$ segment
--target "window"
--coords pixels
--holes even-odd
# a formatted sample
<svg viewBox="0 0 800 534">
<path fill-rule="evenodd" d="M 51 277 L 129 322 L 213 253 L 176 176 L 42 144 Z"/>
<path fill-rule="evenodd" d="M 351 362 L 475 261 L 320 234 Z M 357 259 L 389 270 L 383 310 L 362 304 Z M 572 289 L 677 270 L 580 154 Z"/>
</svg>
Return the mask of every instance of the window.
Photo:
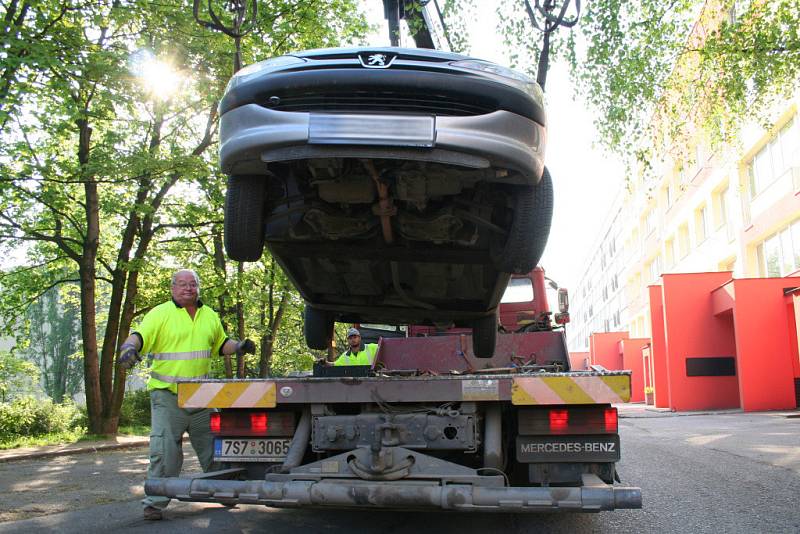
<svg viewBox="0 0 800 534">
<path fill-rule="evenodd" d="M 696 241 L 698 244 L 704 241 L 708 235 L 707 212 L 706 205 L 704 204 L 695 210 L 695 223 Z"/>
<path fill-rule="evenodd" d="M 727 182 L 713 194 L 712 201 L 712 211 L 714 228 L 720 228 L 729 223 L 730 195 L 730 188 Z"/>
<path fill-rule="evenodd" d="M 688 255 L 690 246 L 688 224 L 684 223 L 679 227 L 678 234 L 678 247 L 680 258 L 684 258 Z"/>
<path fill-rule="evenodd" d="M 774 277 L 785 276 L 800 269 L 800 218 L 788 226 L 765 239 L 757 248 L 757 254 L 761 276 Z"/>
<path fill-rule="evenodd" d="M 655 228 L 655 223 L 654 218 L 655 220 L 654 210 L 650 209 L 644 218 L 644 235 L 646 236 L 650 234 Z"/>
<path fill-rule="evenodd" d="M 532 283 L 529 278 L 511 278 L 501 300 L 501 303 L 516 303 L 532 301 L 534 297 Z"/>
<path fill-rule="evenodd" d="M 750 196 L 754 198 L 790 169 L 791 162 L 800 150 L 800 136 L 798 132 L 798 121 L 796 117 L 787 123 L 773 139 L 757 152 L 748 165 L 748 173 Z"/>
<path fill-rule="evenodd" d="M 620 315 L 619 311 L 615 311 L 613 315 L 613 323 L 614 327 L 618 327 L 620 324 Z"/>
<path fill-rule="evenodd" d="M 661 273 L 661 265 L 660 256 L 656 256 L 653 261 L 648 264 L 648 273 L 650 282 L 657 281 Z"/>
<path fill-rule="evenodd" d="M 668 181 L 665 186 L 663 190 L 663 194 L 664 204 L 668 210 L 673 204 L 674 200 L 673 195 L 674 195 L 673 190 L 673 186 L 671 181 Z"/>
<path fill-rule="evenodd" d="M 674 238 L 670 237 L 665 242 L 665 263 L 668 268 L 672 267 L 675 263 L 675 249 Z"/>
</svg>

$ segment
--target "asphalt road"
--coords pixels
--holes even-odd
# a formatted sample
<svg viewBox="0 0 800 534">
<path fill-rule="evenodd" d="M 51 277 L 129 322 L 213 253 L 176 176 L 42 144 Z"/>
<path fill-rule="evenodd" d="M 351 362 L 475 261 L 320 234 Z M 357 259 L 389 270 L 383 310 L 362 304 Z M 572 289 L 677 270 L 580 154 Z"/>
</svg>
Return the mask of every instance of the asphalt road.
<svg viewBox="0 0 800 534">
<path fill-rule="evenodd" d="M 233 532 L 306 533 L 334 531 L 395 533 L 490 532 L 570 532 L 716 532 L 800 532 L 800 418 L 777 414 L 727 414 L 680 416 L 659 416 L 639 412 L 637 416 L 621 419 L 622 461 L 618 466 L 624 484 L 642 487 L 644 504 L 643 510 L 623 510 L 593 514 L 542 514 L 532 515 L 293 510 L 281 510 L 249 505 L 234 509 L 189 503 L 173 503 L 162 522 L 144 522 L 138 502 L 147 461 L 145 450 L 107 452 L 0 464 L 0 533 L 52 531 L 85 534 L 89 532 Z M 188 471 L 198 470 L 193 458 L 186 463 Z"/>
</svg>

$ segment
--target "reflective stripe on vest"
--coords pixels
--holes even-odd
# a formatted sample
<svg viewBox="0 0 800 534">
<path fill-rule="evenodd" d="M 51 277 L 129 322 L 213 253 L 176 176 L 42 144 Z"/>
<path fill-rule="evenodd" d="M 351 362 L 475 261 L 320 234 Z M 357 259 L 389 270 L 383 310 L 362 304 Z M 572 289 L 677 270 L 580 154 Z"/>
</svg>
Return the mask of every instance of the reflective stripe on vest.
<svg viewBox="0 0 800 534">
<path fill-rule="evenodd" d="M 182 352 L 156 353 L 152 354 L 153 359 L 158 360 L 192 360 L 205 358 L 209 358 L 211 355 L 211 350 L 205 350 Z"/>
<path fill-rule="evenodd" d="M 199 379 L 203 379 L 208 378 L 208 374 L 201 375 L 192 377 L 186 377 L 184 376 L 180 377 L 165 375 L 151 371 L 151 378 L 167 383 L 173 384 L 185 381 Z"/>
</svg>

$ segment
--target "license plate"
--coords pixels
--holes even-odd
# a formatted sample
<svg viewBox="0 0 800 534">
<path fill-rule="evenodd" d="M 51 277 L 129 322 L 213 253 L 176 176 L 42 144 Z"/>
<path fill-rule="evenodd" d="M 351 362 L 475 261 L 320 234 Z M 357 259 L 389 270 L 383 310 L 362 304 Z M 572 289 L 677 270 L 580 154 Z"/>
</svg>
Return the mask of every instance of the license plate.
<svg viewBox="0 0 800 534">
<path fill-rule="evenodd" d="M 346 144 L 417 147 L 434 147 L 435 138 L 435 120 L 433 116 L 370 115 L 311 113 L 309 121 L 309 144 Z"/>
<path fill-rule="evenodd" d="M 620 459 L 620 444 L 618 435 L 589 436 L 518 436 L 516 441 L 517 461 L 525 463 L 554 462 L 613 462 Z"/>
<path fill-rule="evenodd" d="M 252 461 L 283 461 L 288 453 L 291 438 L 217 438 L 214 442 L 214 460 Z"/>
</svg>

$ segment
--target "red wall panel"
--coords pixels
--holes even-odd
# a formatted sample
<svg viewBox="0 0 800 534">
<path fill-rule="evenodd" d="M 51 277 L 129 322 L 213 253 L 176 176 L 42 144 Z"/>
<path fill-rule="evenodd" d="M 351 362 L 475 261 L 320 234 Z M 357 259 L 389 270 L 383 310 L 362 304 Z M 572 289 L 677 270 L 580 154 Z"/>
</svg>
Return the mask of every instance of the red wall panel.
<svg viewBox="0 0 800 534">
<path fill-rule="evenodd" d="M 619 341 L 622 348 L 623 369 L 632 370 L 631 383 L 631 402 L 643 402 L 645 399 L 644 387 L 645 385 L 642 352 L 643 347 L 651 341 L 647 338 L 632 338 Z"/>
<path fill-rule="evenodd" d="M 655 380 L 654 393 L 655 406 L 661 408 L 670 408 L 669 364 L 667 356 L 667 346 L 664 321 L 663 288 L 659 285 L 648 286 L 649 293 L 651 320 L 651 363 Z"/>
<path fill-rule="evenodd" d="M 790 320 L 783 289 L 789 287 L 800 285 L 800 278 L 772 278 L 768 279 L 735 279 L 735 296 L 734 317 L 736 328 L 736 344 L 738 351 L 737 372 L 739 376 L 742 408 L 747 411 L 795 408 L 794 387 L 794 355 L 790 338 L 794 333 L 787 328 Z"/>
<path fill-rule="evenodd" d="M 629 336 L 628 332 L 604 332 L 602 333 L 593 333 L 590 337 L 590 343 L 591 363 L 594 365 L 601 365 L 610 370 L 623 370 L 623 360 L 619 345 L 620 340 L 627 339 Z"/>
<path fill-rule="evenodd" d="M 731 272 L 714 272 L 716 273 L 663 274 L 663 292 L 665 334 L 669 377 L 670 407 L 678 411 L 733 408 L 739 407 L 739 393 L 737 376 L 687 376 L 686 362 L 688 358 L 736 356 L 736 342 L 731 315 L 715 316 L 711 292 L 731 279 Z"/>
</svg>

